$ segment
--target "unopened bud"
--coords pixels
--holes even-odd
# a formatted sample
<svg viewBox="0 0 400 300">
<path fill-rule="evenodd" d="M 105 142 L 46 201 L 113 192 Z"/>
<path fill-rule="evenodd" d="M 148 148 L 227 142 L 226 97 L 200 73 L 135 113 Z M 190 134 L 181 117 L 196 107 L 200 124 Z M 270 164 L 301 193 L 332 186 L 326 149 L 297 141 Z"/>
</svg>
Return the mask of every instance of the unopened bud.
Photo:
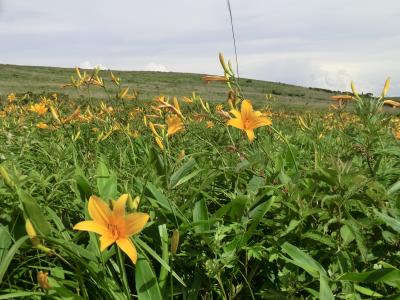
<svg viewBox="0 0 400 300">
<path fill-rule="evenodd" d="M 360 97 L 356 89 L 355 85 L 353 81 L 351 81 L 351 88 L 353 93 L 355 97 L 355 98 L 360 99 Z"/>
<path fill-rule="evenodd" d="M 219 58 L 221 65 L 223 68 L 225 73 L 229 74 L 231 77 L 232 75 L 225 61 L 223 53 L 219 53 Z"/>
<path fill-rule="evenodd" d="M 53 117 L 57 122 L 57 123 L 61 124 L 61 121 L 58 113 L 54 107 L 52 106 L 50 106 L 50 110 Z"/>
<path fill-rule="evenodd" d="M 135 211 L 137 210 L 140 203 L 140 196 L 136 196 L 133 200 L 132 198 L 130 194 L 129 193 L 128 202 L 128 206 L 131 210 Z"/>
<path fill-rule="evenodd" d="M 381 98 L 384 98 L 386 95 L 389 89 L 390 85 L 390 78 L 387 78 L 386 82 L 385 83 L 384 87 L 382 91 Z"/>
<path fill-rule="evenodd" d="M 14 188 L 15 185 L 7 171 L 4 167 L 5 166 L 0 166 L 0 174 L 4 181 L 4 182 L 8 187 L 13 188 Z"/>
<path fill-rule="evenodd" d="M 51 287 L 48 280 L 48 272 L 39 271 L 37 274 L 37 279 L 38 283 L 41 288 L 46 290 L 51 288 Z"/>
<path fill-rule="evenodd" d="M 34 228 L 32 223 L 31 223 L 30 219 L 26 219 L 26 221 L 25 225 L 26 231 L 31 241 L 33 246 L 38 249 L 46 253 L 48 253 L 52 252 L 52 250 L 42 244 Z"/>
<path fill-rule="evenodd" d="M 173 232 L 171 240 L 171 254 L 174 255 L 176 254 L 178 248 L 179 242 L 179 230 L 177 229 L 176 228 Z"/>
</svg>

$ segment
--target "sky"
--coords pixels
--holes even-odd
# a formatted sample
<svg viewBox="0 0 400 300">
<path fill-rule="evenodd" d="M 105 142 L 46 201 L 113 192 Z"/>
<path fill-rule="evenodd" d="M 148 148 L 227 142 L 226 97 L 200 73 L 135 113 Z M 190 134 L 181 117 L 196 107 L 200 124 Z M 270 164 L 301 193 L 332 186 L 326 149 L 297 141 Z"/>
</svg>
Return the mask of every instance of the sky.
<svg viewBox="0 0 400 300">
<path fill-rule="evenodd" d="M 215 74 L 223 74 L 218 59 L 218 53 L 223 52 L 226 58 L 235 61 L 230 20 L 226 0 L 112 0 L 72 0 L 66 1 L 44 0 L 0 0 L 0 63 L 11 64 L 91 68 L 95 66 L 119 70 L 147 70 Z M 350 80 L 354 81 L 359 91 L 379 94 L 387 77 L 391 77 L 392 85 L 388 95 L 400 96 L 400 0 L 390 0 L 231 0 L 231 4 L 237 47 L 240 76 L 249 78 L 345 91 L 350 89 Z"/>
</svg>

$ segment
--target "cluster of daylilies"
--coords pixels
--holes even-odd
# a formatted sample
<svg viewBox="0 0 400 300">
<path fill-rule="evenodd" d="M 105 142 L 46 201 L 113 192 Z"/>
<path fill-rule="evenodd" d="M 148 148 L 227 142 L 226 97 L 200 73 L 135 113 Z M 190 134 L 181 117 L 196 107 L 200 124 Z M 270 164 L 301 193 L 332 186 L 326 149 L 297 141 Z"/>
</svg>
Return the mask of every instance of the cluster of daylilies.
<svg viewBox="0 0 400 300">
<path fill-rule="evenodd" d="M 109 102 L 99 101 L 97 106 L 88 103 L 85 107 L 72 100 L 63 100 L 56 94 L 34 98 L 28 94 L 20 95 L 13 93 L 8 95 L 5 103 L 0 102 L 0 123 L 3 119 L 5 124 L 11 120 L 20 125 L 42 132 L 50 132 L 58 130 L 65 130 L 72 133 L 72 140 L 76 141 L 80 137 L 83 124 L 90 126 L 88 132 L 96 136 L 98 142 L 104 141 L 117 132 L 136 138 L 147 133 L 163 154 L 167 153 L 169 140 L 186 131 L 190 135 L 190 124 L 201 123 L 207 128 L 225 128 L 233 144 L 229 129 L 233 127 L 252 144 L 256 138 L 255 129 L 268 126 L 284 140 L 286 139 L 272 125 L 271 115 L 280 120 L 289 116 L 284 112 L 272 113 L 268 107 L 261 110 L 255 110 L 251 101 L 241 96 L 241 91 L 230 64 L 225 62 L 223 55 L 220 55 L 220 61 L 224 71 L 224 76 L 205 76 L 201 78 L 205 83 L 222 82 L 228 86 L 228 95 L 226 103 L 219 103 L 213 106 L 194 93 L 190 96 L 179 99 L 175 97 L 157 96 L 152 101 L 142 102 L 138 99 L 139 93 L 122 85 L 122 80 L 110 71 L 110 80 L 114 85 L 113 89 L 108 89 L 106 81 L 99 74 L 99 70 L 95 70 L 92 75 L 77 68 L 75 76 L 71 76 L 71 83 L 62 85 L 62 88 L 72 87 L 78 90 L 88 90 L 92 87 L 102 88 L 109 97 Z M 90 196 L 87 205 L 89 218 L 74 225 L 73 230 L 93 232 L 99 235 L 99 244 L 101 253 L 114 244 L 127 255 L 133 264 L 137 263 L 138 255 L 135 245 L 130 237 L 139 234 L 150 220 L 149 214 L 137 211 L 139 198 L 132 199 L 129 194 L 123 194 L 117 200 L 113 200 L 109 203 L 94 195 Z M 347 124 L 355 124 L 361 121 L 359 117 L 344 110 L 350 101 L 357 103 L 364 102 L 351 82 L 352 94 L 335 95 L 330 98 L 338 103 L 331 106 L 331 110 L 318 119 L 306 114 L 296 117 L 299 129 L 315 140 L 320 140 L 335 129 L 343 130 Z M 42 243 L 30 219 L 27 217 L 25 224 L 26 231 L 34 247 L 47 254 L 56 254 Z M 381 96 L 374 100 L 380 110 L 385 105 L 400 109 L 400 103 L 393 100 L 384 99 L 390 86 L 390 79 L 387 78 Z M 50 289 L 46 271 L 38 271 L 37 280 L 42 289 Z M 393 135 L 400 140 L 400 118 L 394 116 L 391 120 Z M 179 231 L 175 230 L 171 239 L 171 253 L 176 253 L 179 240 Z M 178 161 L 186 157 L 183 149 L 178 156 Z M 0 175 L 6 179 L 8 174 L 2 174 L 3 170 L 0 165 Z M 266 95 L 267 100 L 272 101 L 273 95 Z M 340 118 L 336 118 L 336 113 L 340 113 Z M 314 126 L 317 121 L 321 127 Z M 125 213 L 128 205 L 129 214 Z"/>
<path fill-rule="evenodd" d="M 354 82 L 351 82 L 352 95 L 346 94 L 331 96 L 331 99 L 337 101 L 337 105 L 331 105 L 331 108 L 336 110 L 339 109 L 343 109 L 349 101 L 358 101 L 361 99 L 357 90 L 355 86 Z M 383 100 L 383 104 L 389 106 L 398 108 L 400 107 L 400 103 L 396 101 L 388 99 L 384 99 L 389 89 L 390 85 L 390 78 L 387 78 L 385 82 L 384 87 L 380 96 L 377 100 L 378 101 L 379 101 Z"/>
</svg>

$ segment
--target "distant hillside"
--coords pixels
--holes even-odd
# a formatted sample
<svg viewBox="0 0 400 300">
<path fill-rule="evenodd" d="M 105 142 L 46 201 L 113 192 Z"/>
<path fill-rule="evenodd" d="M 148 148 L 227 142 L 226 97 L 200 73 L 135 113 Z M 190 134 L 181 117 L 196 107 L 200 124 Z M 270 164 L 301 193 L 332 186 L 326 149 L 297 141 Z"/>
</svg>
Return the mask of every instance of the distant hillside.
<svg viewBox="0 0 400 300">
<path fill-rule="evenodd" d="M 183 96 L 189 96 L 194 91 L 205 99 L 211 101 L 226 101 L 227 90 L 225 85 L 217 82 L 206 84 L 201 81 L 202 74 L 138 71 L 112 71 L 123 80 L 123 84 L 139 91 L 142 99 L 153 99 L 156 95 Z M 64 93 L 76 99 L 77 95 L 76 89 L 60 89 L 61 84 L 69 83 L 70 77 L 75 71 L 71 68 L 43 67 L 8 65 L 0 65 L 0 96 L 4 96 L 12 92 L 17 93 L 33 92 L 34 93 L 51 92 Z M 308 88 L 281 83 L 270 82 L 243 78 L 240 82 L 246 98 L 253 100 L 258 105 L 266 104 L 266 94 L 272 94 L 276 100 L 273 105 L 296 107 L 310 106 L 310 108 L 321 108 L 328 107 L 332 102 L 329 97 L 339 92 L 316 88 Z M 92 96 L 105 99 L 105 95 L 101 89 L 92 89 Z M 108 70 L 99 72 L 105 79 L 109 80 Z"/>
</svg>

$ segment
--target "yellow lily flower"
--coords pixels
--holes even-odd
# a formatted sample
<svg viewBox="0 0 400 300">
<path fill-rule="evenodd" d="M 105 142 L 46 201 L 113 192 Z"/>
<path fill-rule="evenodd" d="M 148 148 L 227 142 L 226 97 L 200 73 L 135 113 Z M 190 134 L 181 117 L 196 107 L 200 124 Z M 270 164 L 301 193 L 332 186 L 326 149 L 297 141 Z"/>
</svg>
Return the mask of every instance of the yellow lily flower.
<svg viewBox="0 0 400 300">
<path fill-rule="evenodd" d="M 207 125 L 206 125 L 208 129 L 211 128 L 215 127 L 214 126 L 214 123 L 211 121 L 207 121 Z"/>
<path fill-rule="evenodd" d="M 133 263 L 136 264 L 137 258 L 137 252 L 135 247 L 130 238 L 130 236 L 137 234 L 142 231 L 142 230 L 148 221 L 149 215 L 145 213 L 141 213 L 137 212 L 125 215 L 125 205 L 128 199 L 128 194 L 123 194 L 118 200 L 113 203 L 113 209 L 111 210 L 107 204 L 101 199 L 95 196 L 91 196 L 89 200 L 88 207 L 89 215 L 93 220 L 82 221 L 73 227 L 74 230 L 78 230 L 94 232 L 100 235 L 100 251 L 104 251 L 106 248 L 115 243 L 122 251 L 126 253 Z"/>
<path fill-rule="evenodd" d="M 48 124 L 47 124 L 43 122 L 39 122 L 36 126 L 37 128 L 42 129 L 48 129 L 49 128 Z"/>
<path fill-rule="evenodd" d="M 227 124 L 242 130 L 247 134 L 248 139 L 252 142 L 255 138 L 254 129 L 264 126 L 272 125 L 272 121 L 269 118 L 261 116 L 261 112 L 257 111 L 254 111 L 250 101 L 248 100 L 244 100 L 241 105 L 241 112 L 233 108 L 230 112 L 236 117 L 228 120 Z"/>
<path fill-rule="evenodd" d="M 224 76 L 219 76 L 209 75 L 205 75 L 204 77 L 203 75 L 201 79 L 206 83 L 208 83 L 212 81 L 218 81 L 227 82 L 228 80 L 229 79 Z"/>
<path fill-rule="evenodd" d="M 12 93 L 8 95 L 7 98 L 8 102 L 10 103 L 14 102 L 17 98 L 15 94 L 13 93 Z"/>
<path fill-rule="evenodd" d="M 183 96 L 182 100 L 184 100 L 182 101 L 186 103 L 189 104 L 193 103 L 193 99 L 189 98 L 190 97 Z"/>
<path fill-rule="evenodd" d="M 179 103 L 176 97 L 174 97 L 173 102 L 174 102 L 173 105 L 169 103 L 169 99 L 165 98 L 164 96 L 160 96 L 155 98 L 155 101 L 159 103 L 158 108 L 164 108 L 174 112 L 176 114 L 180 117 L 180 118 L 185 119 L 180 109 Z"/>
<path fill-rule="evenodd" d="M 389 100 L 384 100 L 384 105 L 389 105 L 393 107 L 400 107 L 400 102 L 394 101 L 395 100 L 391 100 L 387 99 Z"/>
<path fill-rule="evenodd" d="M 30 106 L 29 111 L 36 113 L 40 116 L 43 116 L 48 110 L 48 108 L 42 103 L 38 104 L 35 104 Z"/>
<path fill-rule="evenodd" d="M 150 128 L 152 132 L 156 142 L 161 150 L 164 150 L 164 146 L 162 140 L 163 140 L 161 136 L 160 136 L 155 128 L 155 125 L 151 122 L 149 122 L 149 128 Z"/>
<path fill-rule="evenodd" d="M 168 129 L 167 130 L 167 136 L 169 137 L 183 129 L 184 127 L 182 120 L 176 115 L 168 116 L 166 121 Z"/>
</svg>

